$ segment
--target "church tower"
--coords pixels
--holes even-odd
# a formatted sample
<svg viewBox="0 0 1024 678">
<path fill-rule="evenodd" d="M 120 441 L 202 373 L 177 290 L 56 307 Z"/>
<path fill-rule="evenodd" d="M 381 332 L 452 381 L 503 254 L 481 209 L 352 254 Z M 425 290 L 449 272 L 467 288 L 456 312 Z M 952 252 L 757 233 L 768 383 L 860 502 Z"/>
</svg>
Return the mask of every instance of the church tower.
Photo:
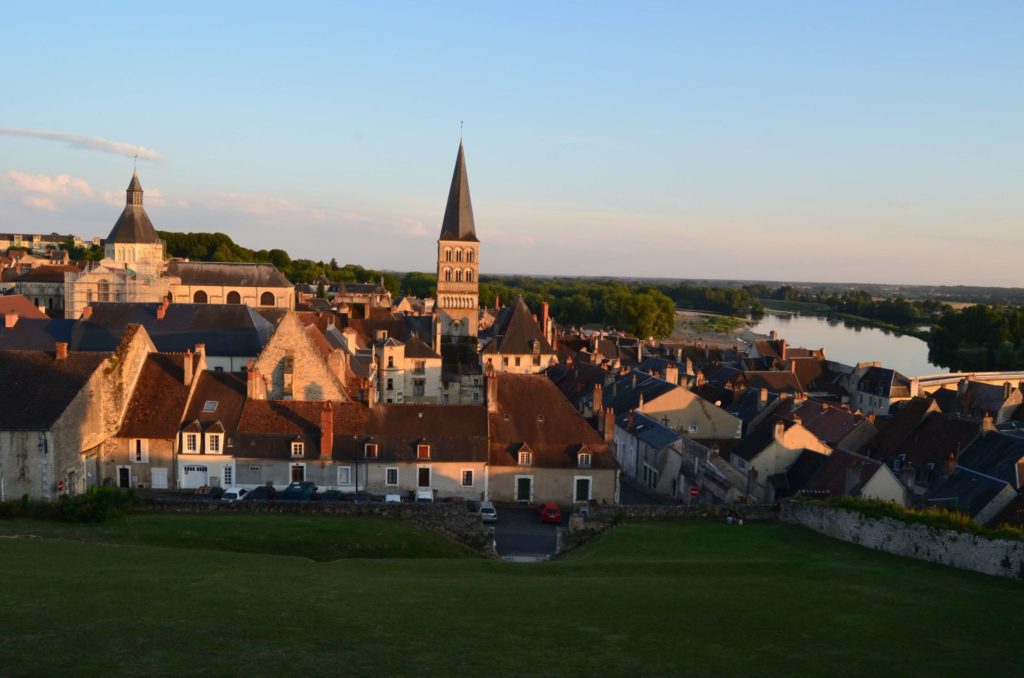
<svg viewBox="0 0 1024 678">
<path fill-rule="evenodd" d="M 461 140 L 438 243 L 437 287 L 436 306 L 441 326 L 441 336 L 453 338 L 477 336 L 479 316 L 479 296 L 478 281 L 479 259 L 479 241 L 476 235 L 463 146 Z"/>
<path fill-rule="evenodd" d="M 126 193 L 126 206 L 104 243 L 104 253 L 106 258 L 134 271 L 154 274 L 158 273 L 163 262 L 164 246 L 143 206 L 143 190 L 137 175 L 134 171 Z"/>
</svg>

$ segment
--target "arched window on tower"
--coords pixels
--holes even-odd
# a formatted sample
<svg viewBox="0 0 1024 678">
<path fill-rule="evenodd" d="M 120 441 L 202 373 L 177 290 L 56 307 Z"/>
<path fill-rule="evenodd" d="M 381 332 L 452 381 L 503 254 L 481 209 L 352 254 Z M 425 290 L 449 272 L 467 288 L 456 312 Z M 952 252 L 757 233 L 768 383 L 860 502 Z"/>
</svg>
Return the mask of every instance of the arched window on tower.
<svg viewBox="0 0 1024 678">
<path fill-rule="evenodd" d="M 206 292 L 202 290 L 199 290 L 194 293 L 193 298 L 193 303 L 200 304 L 204 304 L 208 303 L 208 296 Z"/>
<path fill-rule="evenodd" d="M 444 279 L 447 283 L 451 281 L 451 270 L 446 268 L 445 270 L 444 268 Z"/>
<path fill-rule="evenodd" d="M 444 260 L 447 261 L 451 261 L 452 257 L 452 252 L 450 248 L 445 248 L 444 251 Z"/>
<path fill-rule="evenodd" d="M 458 248 L 455 252 L 456 259 L 457 263 L 462 261 L 462 250 Z"/>
<path fill-rule="evenodd" d="M 227 294 L 226 303 L 231 304 L 240 304 L 241 302 L 240 294 L 236 291 L 232 291 Z"/>
<path fill-rule="evenodd" d="M 470 268 L 465 271 L 465 281 L 468 282 L 472 282 L 473 280 L 473 272 Z"/>
<path fill-rule="evenodd" d="M 466 254 L 466 261 L 472 263 L 474 259 L 474 251 L 471 249 L 467 249 Z"/>
<path fill-rule="evenodd" d="M 260 306 L 268 306 L 272 307 L 276 305 L 276 301 L 273 293 L 268 291 L 263 293 L 260 298 Z"/>
<path fill-rule="evenodd" d="M 460 270 L 456 270 L 455 275 L 455 281 L 457 282 L 461 282 L 462 280 L 462 271 Z"/>
</svg>

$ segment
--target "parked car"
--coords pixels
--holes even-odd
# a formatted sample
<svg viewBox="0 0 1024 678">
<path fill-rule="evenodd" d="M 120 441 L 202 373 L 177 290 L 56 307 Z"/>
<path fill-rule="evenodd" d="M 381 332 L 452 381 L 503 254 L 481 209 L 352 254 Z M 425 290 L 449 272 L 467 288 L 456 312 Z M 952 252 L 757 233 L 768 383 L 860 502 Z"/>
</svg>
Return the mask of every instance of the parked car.
<svg viewBox="0 0 1024 678">
<path fill-rule="evenodd" d="M 551 524 L 560 524 L 561 520 L 561 513 L 559 508 L 554 502 L 548 502 L 541 505 L 538 509 L 538 513 L 542 523 Z"/>
<path fill-rule="evenodd" d="M 243 500 L 249 491 L 244 488 L 230 487 L 229 488 L 225 488 L 220 500 L 226 502 L 231 502 Z"/>
<path fill-rule="evenodd" d="M 305 481 L 301 482 L 292 482 L 279 494 L 278 499 L 284 501 L 310 501 L 314 499 L 316 492 L 316 485 L 311 481 Z"/>
<path fill-rule="evenodd" d="M 497 513 L 493 503 L 489 501 L 485 501 L 480 504 L 479 513 L 483 523 L 497 523 Z"/>
<path fill-rule="evenodd" d="M 246 501 L 262 501 L 277 499 L 277 492 L 272 486 L 258 486 L 244 495 L 243 500 Z"/>
<path fill-rule="evenodd" d="M 224 489 L 218 486 L 203 486 L 196 489 L 194 495 L 196 499 L 201 500 L 216 501 L 220 499 L 224 493 Z"/>
</svg>

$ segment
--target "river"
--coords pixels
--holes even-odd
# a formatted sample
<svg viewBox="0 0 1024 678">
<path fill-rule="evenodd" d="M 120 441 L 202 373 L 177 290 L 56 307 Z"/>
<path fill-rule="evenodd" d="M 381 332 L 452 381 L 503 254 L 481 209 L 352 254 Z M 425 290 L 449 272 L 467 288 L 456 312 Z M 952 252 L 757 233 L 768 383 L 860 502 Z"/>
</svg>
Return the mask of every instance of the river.
<svg viewBox="0 0 1024 678">
<path fill-rule="evenodd" d="M 895 369 L 906 376 L 946 373 L 948 369 L 935 366 L 928 361 L 928 346 L 923 340 L 907 335 L 898 336 L 888 331 L 871 327 L 858 326 L 842 321 L 831 321 L 821 316 L 770 313 L 751 327 L 754 332 L 768 335 L 773 329 L 792 346 L 811 348 L 824 348 L 827 359 L 854 366 L 857 362 L 880 362 L 882 366 Z"/>
</svg>

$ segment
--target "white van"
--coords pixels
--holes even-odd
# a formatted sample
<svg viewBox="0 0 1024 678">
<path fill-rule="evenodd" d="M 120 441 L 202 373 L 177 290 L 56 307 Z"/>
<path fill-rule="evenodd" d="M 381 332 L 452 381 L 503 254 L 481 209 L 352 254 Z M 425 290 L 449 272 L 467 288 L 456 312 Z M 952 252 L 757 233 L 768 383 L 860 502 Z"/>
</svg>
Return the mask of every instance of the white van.
<svg viewBox="0 0 1024 678">
<path fill-rule="evenodd" d="M 497 515 L 495 507 L 491 501 L 486 501 L 481 503 L 479 511 L 483 523 L 497 523 Z"/>
</svg>

